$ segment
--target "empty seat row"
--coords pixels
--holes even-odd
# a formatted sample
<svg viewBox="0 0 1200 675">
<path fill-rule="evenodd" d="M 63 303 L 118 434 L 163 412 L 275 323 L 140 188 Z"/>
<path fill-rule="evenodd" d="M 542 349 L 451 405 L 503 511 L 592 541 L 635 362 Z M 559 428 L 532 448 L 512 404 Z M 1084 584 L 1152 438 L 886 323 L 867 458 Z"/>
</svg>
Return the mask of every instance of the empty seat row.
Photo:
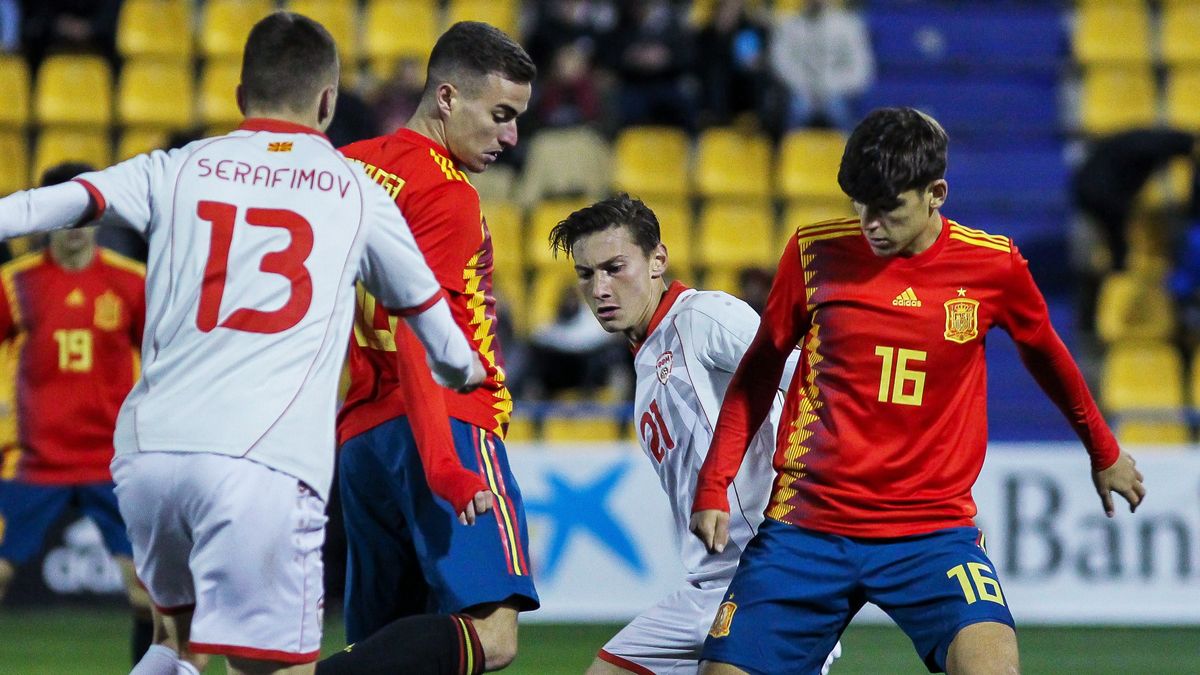
<svg viewBox="0 0 1200 675">
<path fill-rule="evenodd" d="M 1097 66 L 1084 69 L 1081 80 L 1080 101 L 1080 127 L 1083 132 L 1094 134 L 1106 134 L 1128 129 L 1156 126 L 1160 119 L 1170 126 L 1184 130 L 1200 131 L 1200 67 L 1180 67 L 1171 69 L 1166 76 L 1160 104 L 1156 75 L 1149 66 Z"/>
<path fill-rule="evenodd" d="M 1200 64 L 1200 45 L 1194 37 L 1200 32 L 1200 4 L 1192 0 L 1163 0 L 1157 22 L 1148 3 L 1140 1 L 1126 2 L 1099 1 L 1083 2 L 1076 10 L 1073 43 L 1073 56 L 1081 64 L 1134 64 L 1147 65 L 1159 58 L 1168 65 Z"/>
</svg>

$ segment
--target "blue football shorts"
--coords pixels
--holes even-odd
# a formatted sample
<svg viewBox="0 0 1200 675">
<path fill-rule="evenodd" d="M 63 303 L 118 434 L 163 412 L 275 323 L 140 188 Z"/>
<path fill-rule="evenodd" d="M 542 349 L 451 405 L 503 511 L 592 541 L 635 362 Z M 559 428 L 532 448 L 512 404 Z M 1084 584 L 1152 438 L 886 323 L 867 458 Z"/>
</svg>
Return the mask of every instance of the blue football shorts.
<svg viewBox="0 0 1200 675">
<path fill-rule="evenodd" d="M 540 606 L 529 565 L 526 519 L 520 490 L 511 472 L 503 442 L 494 434 L 453 418 L 450 422 L 456 450 L 464 467 L 481 475 L 497 496 L 492 511 L 479 517 L 474 526 L 463 526 L 449 504 L 431 494 L 407 417 L 396 418 L 349 439 L 339 451 L 339 481 L 348 549 L 345 609 L 347 641 L 353 644 L 398 618 L 428 612 L 453 613 L 481 604 L 511 601 L 523 612 Z"/>
<path fill-rule="evenodd" d="M 113 482 L 107 482 L 75 485 L 42 485 L 3 480 L 0 484 L 0 558 L 17 565 L 27 562 L 42 549 L 46 535 L 55 522 L 70 505 L 78 508 L 98 526 L 107 549 L 114 556 L 132 557 L 132 549 L 118 508 Z"/>
<path fill-rule="evenodd" d="M 854 615 L 869 601 L 883 609 L 911 639 L 917 652 L 931 672 L 943 672 L 950 643 L 962 628 L 981 621 L 1014 625 L 994 568 L 982 546 L 982 534 L 974 527 L 950 528 L 923 535 L 890 539 L 853 538 L 814 531 L 767 519 L 746 549 L 707 638 L 701 658 L 734 665 L 750 673 L 820 673 L 824 661 Z"/>
</svg>

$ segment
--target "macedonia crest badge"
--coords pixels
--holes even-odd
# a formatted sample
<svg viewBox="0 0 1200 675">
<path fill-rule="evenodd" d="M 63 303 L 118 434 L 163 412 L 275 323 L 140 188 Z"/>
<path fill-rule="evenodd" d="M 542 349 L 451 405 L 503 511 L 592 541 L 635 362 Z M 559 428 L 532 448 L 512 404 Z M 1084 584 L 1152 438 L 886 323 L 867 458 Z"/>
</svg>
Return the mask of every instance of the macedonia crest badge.
<svg viewBox="0 0 1200 675">
<path fill-rule="evenodd" d="M 962 344 L 978 337 L 978 301 L 970 298 L 960 297 L 945 302 L 946 321 L 944 336 L 946 340 Z"/>
<path fill-rule="evenodd" d="M 656 374 L 659 381 L 664 385 L 667 383 L 672 371 L 673 356 L 671 351 L 667 351 L 660 356 L 656 363 Z"/>
</svg>

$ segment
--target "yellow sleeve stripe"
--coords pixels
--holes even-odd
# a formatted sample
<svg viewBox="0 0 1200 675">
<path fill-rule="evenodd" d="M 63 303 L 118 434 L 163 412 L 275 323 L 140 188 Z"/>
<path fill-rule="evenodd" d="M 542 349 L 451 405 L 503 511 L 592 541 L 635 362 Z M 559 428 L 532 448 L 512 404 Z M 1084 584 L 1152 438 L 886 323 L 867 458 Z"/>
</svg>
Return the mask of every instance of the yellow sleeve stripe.
<svg viewBox="0 0 1200 675">
<path fill-rule="evenodd" d="M 949 238 L 963 242 L 972 245 L 995 250 L 1007 253 L 1011 253 L 1011 246 L 1007 244 L 999 244 L 989 240 L 984 240 L 966 236 L 956 232 L 951 232 Z"/>
<path fill-rule="evenodd" d="M 857 227 L 859 224 L 858 218 L 843 217 L 820 221 L 813 223 L 802 225 L 797 228 L 797 233 L 834 226 L 845 226 L 852 225 Z"/>
<path fill-rule="evenodd" d="M 854 228 L 841 230 L 833 230 L 821 233 L 798 237 L 798 242 L 802 244 L 807 244 L 817 241 L 852 236 L 861 236 L 861 231 L 856 225 Z"/>
<path fill-rule="evenodd" d="M 967 236 L 993 241 L 994 243 L 1008 245 L 1010 242 L 1009 238 L 1001 235 L 992 235 L 983 231 L 963 226 L 951 220 L 951 227 L 952 231 L 956 230 Z"/>
<path fill-rule="evenodd" d="M 110 266 L 136 274 L 144 278 L 145 276 L 145 265 L 138 261 L 127 257 L 108 249 L 101 248 L 99 254 L 102 262 Z"/>
<path fill-rule="evenodd" d="M 22 309 L 19 304 L 16 289 L 15 276 L 35 266 L 41 262 L 44 255 L 43 251 L 39 250 L 18 257 L 0 267 L 0 273 L 14 325 L 22 325 Z"/>
</svg>

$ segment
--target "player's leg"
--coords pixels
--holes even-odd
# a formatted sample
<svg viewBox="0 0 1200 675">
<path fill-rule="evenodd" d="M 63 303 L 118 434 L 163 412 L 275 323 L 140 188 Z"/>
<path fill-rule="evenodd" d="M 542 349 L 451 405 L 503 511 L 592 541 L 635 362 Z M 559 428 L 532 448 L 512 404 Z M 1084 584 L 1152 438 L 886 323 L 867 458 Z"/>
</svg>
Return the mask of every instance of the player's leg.
<svg viewBox="0 0 1200 675">
<path fill-rule="evenodd" d="M 101 533 L 106 546 L 120 567 L 127 597 L 132 611 L 133 621 L 130 644 L 132 663 L 137 663 L 153 643 L 153 621 L 151 615 L 151 602 L 147 591 L 138 580 L 132 557 L 132 550 L 115 496 L 113 483 L 108 482 L 100 484 L 81 485 L 75 489 L 81 509 L 97 526 Z"/>
<path fill-rule="evenodd" d="M 66 508 L 70 498 L 70 489 L 65 487 L 32 485 L 11 481 L 1 481 L 0 486 L 0 602 L 4 599 L 19 566 L 33 558 L 41 550 L 48 530 Z"/>
<path fill-rule="evenodd" d="M 1011 615 L 993 565 L 982 547 L 982 534 L 974 527 L 958 527 L 938 531 L 927 535 L 864 545 L 870 552 L 863 572 L 868 599 L 883 608 L 910 637 L 918 653 L 932 672 L 971 673 L 1014 673 L 1019 671 L 1017 644 Z M 953 646 L 954 658 L 949 657 Z"/>
<path fill-rule="evenodd" d="M 748 673 L 756 675 L 777 672 L 780 663 L 788 663 L 790 672 L 808 675 L 821 674 L 843 630 L 865 601 L 858 585 L 858 561 L 848 538 L 811 531 L 769 519 L 764 522 L 742 556 L 737 571 L 713 619 L 701 656 L 703 673 Z"/>
<path fill-rule="evenodd" d="M 695 673 L 707 632 L 727 589 L 727 584 L 718 582 L 703 588 L 688 584 L 639 614 L 604 645 L 587 671 L 588 675 L 600 675 L 622 673 L 653 673 L 659 675 L 678 675 Z"/>
</svg>

